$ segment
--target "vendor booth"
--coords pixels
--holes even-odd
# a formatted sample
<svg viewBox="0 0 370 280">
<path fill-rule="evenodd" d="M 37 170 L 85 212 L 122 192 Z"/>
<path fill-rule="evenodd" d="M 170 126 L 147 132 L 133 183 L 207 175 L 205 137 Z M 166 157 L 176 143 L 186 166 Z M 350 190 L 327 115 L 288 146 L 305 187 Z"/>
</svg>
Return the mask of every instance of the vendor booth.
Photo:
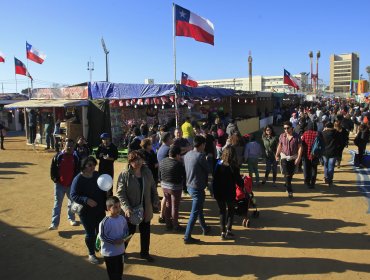
<svg viewBox="0 0 370 280">
<path fill-rule="evenodd" d="M 9 93 L 7 94 L 0 94 L 0 122 L 11 131 L 22 131 L 24 127 L 24 114 L 22 109 L 10 109 L 5 107 L 6 105 L 13 104 L 26 100 L 28 100 L 28 96 L 23 94 L 13 93 Z"/>
<path fill-rule="evenodd" d="M 123 138 L 129 127 L 134 124 L 139 124 L 144 121 L 150 125 L 155 124 L 175 126 L 176 107 L 175 104 L 175 95 L 176 87 L 171 84 L 163 84 L 159 85 L 147 84 L 124 84 L 101 82 L 95 82 L 90 85 L 89 90 L 89 95 L 94 101 L 107 99 L 109 105 L 112 140 L 116 145 L 120 146 Z M 179 85 L 177 88 L 177 111 L 179 124 L 188 116 L 192 116 L 196 119 L 211 119 L 215 112 L 222 109 L 226 113 L 230 113 L 230 98 L 235 95 L 235 90 L 204 87 L 193 88 Z M 97 130 L 92 134 L 99 135 L 104 129 L 95 126 L 89 131 Z"/>
<path fill-rule="evenodd" d="M 89 103 L 87 86 L 75 86 L 77 87 L 57 88 L 51 88 L 33 89 L 31 93 L 31 99 L 7 105 L 4 107 L 11 109 L 23 108 L 25 112 L 25 118 L 26 134 L 28 137 L 28 142 L 30 143 L 29 135 L 31 129 L 36 129 L 36 142 L 40 144 L 45 144 L 45 128 L 50 125 L 53 135 L 62 140 L 67 137 L 75 140 L 79 136 L 83 136 L 87 137 L 88 132 L 87 111 L 87 107 Z M 31 118 L 35 118 L 35 128 L 28 125 Z"/>
</svg>

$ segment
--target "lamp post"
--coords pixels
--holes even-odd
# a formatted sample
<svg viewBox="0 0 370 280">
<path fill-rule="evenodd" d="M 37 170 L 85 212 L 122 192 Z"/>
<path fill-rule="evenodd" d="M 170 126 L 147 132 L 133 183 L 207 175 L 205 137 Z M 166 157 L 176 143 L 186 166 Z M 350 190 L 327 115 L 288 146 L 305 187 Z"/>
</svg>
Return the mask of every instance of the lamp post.
<svg viewBox="0 0 370 280">
<path fill-rule="evenodd" d="M 108 65 L 108 57 L 109 51 L 106 47 L 103 37 L 102 37 L 101 41 L 103 49 L 105 54 L 106 66 L 106 82 L 110 81 L 109 80 Z"/>
<path fill-rule="evenodd" d="M 94 71 L 94 62 L 91 61 L 91 56 L 89 60 L 87 63 L 87 70 L 89 71 L 90 75 L 90 85 L 92 82 L 92 71 Z"/>
</svg>

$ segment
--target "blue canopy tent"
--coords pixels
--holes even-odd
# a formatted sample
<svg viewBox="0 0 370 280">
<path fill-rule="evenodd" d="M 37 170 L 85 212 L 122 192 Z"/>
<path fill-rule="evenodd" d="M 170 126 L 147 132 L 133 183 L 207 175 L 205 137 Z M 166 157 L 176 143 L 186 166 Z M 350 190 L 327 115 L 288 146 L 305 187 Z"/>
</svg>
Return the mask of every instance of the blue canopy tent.
<svg viewBox="0 0 370 280">
<path fill-rule="evenodd" d="M 89 85 L 89 95 L 91 99 L 127 99 L 150 98 L 175 95 L 175 85 L 171 84 L 128 84 L 120 83 L 98 82 L 94 82 Z M 236 91 L 231 89 L 218 88 L 206 87 L 208 86 L 193 88 L 182 85 L 180 85 L 178 89 L 178 95 L 185 98 L 208 99 L 230 97 L 234 96 Z"/>
</svg>

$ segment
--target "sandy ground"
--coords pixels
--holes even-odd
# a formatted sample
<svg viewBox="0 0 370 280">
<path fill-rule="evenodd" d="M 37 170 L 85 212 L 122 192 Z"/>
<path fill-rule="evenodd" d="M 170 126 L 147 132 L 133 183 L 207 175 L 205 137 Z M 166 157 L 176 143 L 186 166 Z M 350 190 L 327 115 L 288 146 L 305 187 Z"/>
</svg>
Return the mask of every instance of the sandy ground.
<svg viewBox="0 0 370 280">
<path fill-rule="evenodd" d="M 294 178 L 295 196 L 293 200 L 288 199 L 283 191 L 281 176 L 279 174 L 279 188 L 274 188 L 269 184 L 254 189 L 261 216 L 257 219 L 252 219 L 252 228 L 248 229 L 241 227 L 241 219 L 236 217 L 234 231 L 237 236 L 235 241 L 221 241 L 219 235 L 217 206 L 214 200 L 208 196 L 205 207 L 206 220 L 212 227 L 212 236 L 202 236 L 199 225 L 195 226 L 194 237 L 202 239 L 202 245 L 183 245 L 182 235 L 166 233 L 163 226 L 157 223 L 158 215 L 153 219 L 151 242 L 151 253 L 157 260 L 150 264 L 137 258 L 139 235 L 134 235 L 128 251 L 130 257 L 125 266 L 124 279 L 221 279 L 225 278 L 246 279 L 320 279 L 370 279 L 370 241 L 369 234 L 370 226 L 367 201 L 358 191 L 356 184 L 356 174 L 348 164 L 349 155 L 345 149 L 343 165 L 335 174 L 336 187 L 330 188 L 320 183 L 315 190 L 310 191 L 303 186 L 302 173 Z M 49 168 L 53 153 L 44 151 L 41 147 L 35 150 L 26 145 L 23 137 L 8 137 L 5 143 L 6 150 L 0 152 L 0 279 L 107 279 L 104 265 L 94 266 L 87 262 L 83 227 L 70 227 L 66 217 L 66 200 L 63 207 L 63 213 L 58 231 L 48 231 L 53 203 L 53 185 L 49 177 Z M 184 198 L 181 205 L 181 222 L 186 223 L 191 203 L 190 198 Z M 323 183 L 322 167 L 319 168 L 318 182 Z M 123 168 L 123 163 L 115 163 L 116 173 Z"/>
</svg>

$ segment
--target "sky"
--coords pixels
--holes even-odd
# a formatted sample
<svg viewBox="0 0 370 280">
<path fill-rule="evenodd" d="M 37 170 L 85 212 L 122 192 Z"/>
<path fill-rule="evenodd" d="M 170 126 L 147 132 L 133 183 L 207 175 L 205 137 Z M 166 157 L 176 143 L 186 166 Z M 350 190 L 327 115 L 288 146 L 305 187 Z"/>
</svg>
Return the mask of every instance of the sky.
<svg viewBox="0 0 370 280">
<path fill-rule="evenodd" d="M 1 0 L 1 22 L 0 51 L 6 56 L 6 63 L 0 63 L 0 92 L 15 92 L 14 56 L 27 64 L 25 48 L 26 41 L 47 55 L 45 62 L 41 65 L 28 61 L 28 69 L 34 80 L 34 87 L 49 87 L 56 83 L 70 85 L 90 81 L 87 63 L 90 58 L 94 62 L 93 81 L 105 81 L 105 57 L 101 44 L 102 36 L 109 50 L 109 73 L 111 82 L 130 83 L 144 83 L 145 78 L 152 78 L 157 83 L 172 82 L 174 77 L 173 29 L 172 1 L 164 0 L 86 0 L 40 1 Z M 309 51 L 321 52 L 319 63 L 319 77 L 329 85 L 329 59 L 331 54 L 357 52 L 360 56 L 360 73 L 367 79 L 366 66 L 370 66 L 370 38 L 369 34 L 370 20 L 370 0 L 342 0 L 281 1 L 273 0 L 204 0 L 200 1 L 178 0 L 175 3 L 213 22 L 215 29 L 215 45 L 204 44 L 187 37 L 176 37 L 177 80 L 183 71 L 198 80 L 248 77 L 248 52 L 252 51 L 253 61 L 253 75 L 283 75 L 283 67 L 293 74 L 310 71 Z M 17 75 L 18 91 L 28 86 L 28 78 Z"/>
</svg>

